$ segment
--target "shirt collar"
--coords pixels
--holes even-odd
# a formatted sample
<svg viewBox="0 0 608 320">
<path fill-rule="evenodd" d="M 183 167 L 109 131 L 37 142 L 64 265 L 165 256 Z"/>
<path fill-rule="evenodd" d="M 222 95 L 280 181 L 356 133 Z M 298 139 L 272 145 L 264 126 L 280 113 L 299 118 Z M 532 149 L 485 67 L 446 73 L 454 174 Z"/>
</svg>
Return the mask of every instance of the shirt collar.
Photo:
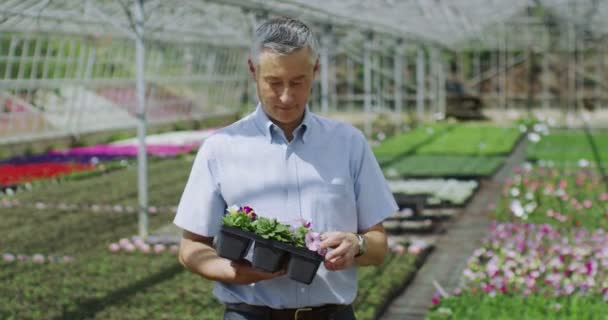
<svg viewBox="0 0 608 320">
<path fill-rule="evenodd" d="M 272 134 L 273 130 L 280 130 L 280 128 L 273 123 L 265 112 L 260 102 L 258 104 L 254 113 L 254 120 L 256 125 L 268 139 L 270 143 L 272 140 Z M 294 138 L 297 138 L 297 136 L 301 136 L 302 142 L 306 143 L 309 138 L 311 129 L 312 121 L 312 116 L 308 104 L 305 109 L 304 117 L 301 123 L 294 131 Z"/>
</svg>

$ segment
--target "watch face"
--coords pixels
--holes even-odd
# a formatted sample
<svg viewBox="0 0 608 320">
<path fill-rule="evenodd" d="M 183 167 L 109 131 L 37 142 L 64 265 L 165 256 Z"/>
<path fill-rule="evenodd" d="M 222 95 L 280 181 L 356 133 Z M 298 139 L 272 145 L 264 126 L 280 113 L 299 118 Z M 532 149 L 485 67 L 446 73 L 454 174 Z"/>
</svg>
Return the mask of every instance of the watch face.
<svg viewBox="0 0 608 320">
<path fill-rule="evenodd" d="M 359 250 L 357 254 L 357 256 L 359 256 L 363 255 L 366 251 L 366 240 L 364 236 L 359 234 L 357 234 L 358 244 Z"/>
</svg>

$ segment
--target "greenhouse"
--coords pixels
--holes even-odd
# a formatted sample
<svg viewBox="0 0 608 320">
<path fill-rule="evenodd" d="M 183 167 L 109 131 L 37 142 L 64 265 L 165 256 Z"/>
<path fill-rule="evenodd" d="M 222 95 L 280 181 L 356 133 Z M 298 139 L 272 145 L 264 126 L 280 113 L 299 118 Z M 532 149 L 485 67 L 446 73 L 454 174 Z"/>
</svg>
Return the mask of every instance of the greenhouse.
<svg viewBox="0 0 608 320">
<path fill-rule="evenodd" d="M 364 267 L 366 245 L 357 244 L 361 258 L 354 258 L 357 287 L 352 307 L 357 320 L 442 319 L 605 319 L 608 309 L 608 0 L 197 0 L 170 1 L 152 0 L 1 0 L 0 5 L 0 281 L 0 319 L 222 319 L 227 306 L 217 298 L 213 282 L 185 267 L 183 230 L 174 223 L 194 176 L 197 165 L 209 145 L 229 151 L 245 165 L 260 163 L 261 154 L 244 154 L 228 142 L 218 147 L 219 137 L 249 118 L 262 98 L 253 65 L 248 66 L 258 26 L 280 16 L 304 21 L 316 37 L 318 65 L 307 101 L 308 112 L 360 134 L 376 170 L 399 209 L 378 224 L 389 247 L 382 263 Z M 285 241 L 321 256 L 309 280 L 286 279 L 297 289 L 330 288 L 331 265 L 321 252 L 316 232 L 349 230 L 315 230 L 315 220 L 300 226 L 287 221 L 265 221 L 263 210 L 250 211 L 247 203 L 229 203 L 231 196 L 219 194 L 225 199 L 222 223 L 239 225 L 238 216 L 251 218 L 250 233 L 264 223 L 279 225 L 271 236 L 290 231 Z M 264 198 L 278 192 L 267 181 L 285 173 L 285 181 L 315 166 L 296 150 L 302 162 L 295 170 L 262 166 L 268 170 L 258 183 L 245 180 L 254 176 L 255 166 L 243 178 L 242 186 L 256 185 L 252 193 Z M 328 169 L 327 188 L 309 197 L 336 200 L 336 173 Z M 337 186 L 379 192 L 360 186 L 357 175 Z M 337 147 L 355 154 L 355 143 L 349 139 Z M 255 234 L 252 253 L 268 239 Z M 329 147 L 335 136 L 317 137 Z M 289 273 L 297 250 L 289 252 Z M 223 242 L 216 238 L 212 246 L 219 252 Z M 358 241 L 372 231 L 357 230 Z M 305 122 L 301 141 L 312 129 Z M 322 159 L 337 150 L 311 156 Z M 297 141 L 286 138 L 289 148 Z M 299 204 L 301 210 L 315 205 Z"/>
</svg>

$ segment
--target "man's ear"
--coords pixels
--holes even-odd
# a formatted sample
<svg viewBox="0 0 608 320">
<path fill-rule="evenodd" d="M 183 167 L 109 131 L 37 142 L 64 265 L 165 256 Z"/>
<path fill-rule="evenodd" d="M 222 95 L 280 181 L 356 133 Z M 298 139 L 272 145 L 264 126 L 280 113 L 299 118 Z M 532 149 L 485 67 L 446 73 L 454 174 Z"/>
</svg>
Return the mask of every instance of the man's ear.
<svg viewBox="0 0 608 320">
<path fill-rule="evenodd" d="M 248 59 L 249 70 L 251 75 L 255 81 L 256 78 L 255 75 L 255 67 L 251 59 Z"/>
<path fill-rule="evenodd" d="M 319 64 L 319 58 L 317 58 L 315 64 L 313 68 L 313 73 L 317 73 L 317 72 L 319 69 L 320 62 Z"/>
</svg>

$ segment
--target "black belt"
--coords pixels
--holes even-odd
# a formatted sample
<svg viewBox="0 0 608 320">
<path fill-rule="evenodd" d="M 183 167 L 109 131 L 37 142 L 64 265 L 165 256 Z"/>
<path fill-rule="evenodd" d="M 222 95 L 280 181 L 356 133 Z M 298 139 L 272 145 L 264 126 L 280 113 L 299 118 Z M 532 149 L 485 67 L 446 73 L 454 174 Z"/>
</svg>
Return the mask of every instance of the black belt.
<svg viewBox="0 0 608 320">
<path fill-rule="evenodd" d="M 286 309 L 274 309 L 269 307 L 263 306 L 250 305 L 241 303 L 230 303 L 226 305 L 226 310 L 230 310 L 243 312 L 273 320 L 318 320 L 329 319 L 330 317 L 338 312 L 351 307 L 350 305 L 329 304 L 321 306 Z"/>
</svg>

